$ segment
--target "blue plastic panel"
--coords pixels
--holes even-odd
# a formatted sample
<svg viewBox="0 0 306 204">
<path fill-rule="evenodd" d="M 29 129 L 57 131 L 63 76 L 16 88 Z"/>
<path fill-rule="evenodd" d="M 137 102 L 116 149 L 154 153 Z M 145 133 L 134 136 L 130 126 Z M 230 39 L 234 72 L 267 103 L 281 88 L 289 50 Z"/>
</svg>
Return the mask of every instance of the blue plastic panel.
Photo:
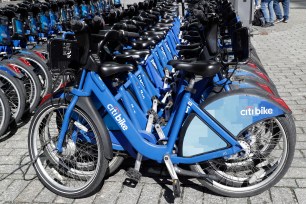
<svg viewBox="0 0 306 204">
<path fill-rule="evenodd" d="M 192 156 L 220 149 L 226 148 L 227 146 L 226 142 L 225 142 L 212 130 L 197 116 L 195 117 L 194 117 L 187 129 L 184 139 L 183 146 L 183 156 L 186 157 Z"/>
</svg>

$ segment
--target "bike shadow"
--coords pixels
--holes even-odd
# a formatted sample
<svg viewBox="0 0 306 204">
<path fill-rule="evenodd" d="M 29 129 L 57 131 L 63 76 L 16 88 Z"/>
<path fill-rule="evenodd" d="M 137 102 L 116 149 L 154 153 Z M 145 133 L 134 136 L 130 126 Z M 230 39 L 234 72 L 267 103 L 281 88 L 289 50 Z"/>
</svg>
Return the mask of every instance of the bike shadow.
<svg viewBox="0 0 306 204">
<path fill-rule="evenodd" d="M 220 196 L 201 185 L 197 179 L 183 176 L 179 176 L 181 187 L 181 197 L 177 198 L 173 195 L 173 189 L 172 185 L 171 178 L 164 164 L 159 164 L 153 161 L 144 161 L 141 168 L 140 172 L 142 173 L 142 178 L 139 183 L 148 184 L 154 183 L 160 185 L 162 189 L 162 196 L 167 203 L 174 203 L 176 199 L 184 199 L 184 188 L 190 188 L 194 190 L 199 191 L 205 194 L 208 194 L 216 196 Z M 121 169 L 126 170 L 134 165 L 134 160 L 128 159 L 124 161 Z M 131 182 L 129 178 L 126 178 L 123 183 L 123 185 L 134 189 L 137 184 Z M 188 169 L 188 166 L 181 166 L 185 169 Z"/>
<path fill-rule="evenodd" d="M 32 116 L 32 114 L 25 114 L 25 116 L 23 116 L 21 122 L 15 123 L 17 122 L 12 121 L 5 133 L 1 136 L 0 137 L 0 143 L 5 141 L 9 139 L 15 135 L 18 131 L 18 130 L 26 125 L 28 125 L 30 120 L 31 120 Z"/>
</svg>

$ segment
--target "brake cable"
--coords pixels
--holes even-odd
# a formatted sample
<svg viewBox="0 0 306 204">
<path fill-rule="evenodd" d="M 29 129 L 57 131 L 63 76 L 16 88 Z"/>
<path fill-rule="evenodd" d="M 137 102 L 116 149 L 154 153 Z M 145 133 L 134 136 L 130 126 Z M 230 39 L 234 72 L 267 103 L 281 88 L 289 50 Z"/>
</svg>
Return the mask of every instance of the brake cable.
<svg viewBox="0 0 306 204">
<path fill-rule="evenodd" d="M 219 91 L 213 91 L 215 90 L 211 91 L 215 93 L 220 93 L 225 87 L 225 86 L 232 77 L 234 73 L 235 73 L 238 68 L 238 63 L 239 65 L 238 58 L 237 61 L 235 65 L 234 69 L 231 74 L 231 75 L 227 77 L 226 81 L 222 84 L 221 83 L 222 87 Z M 217 84 L 215 83 L 214 83 L 215 85 Z"/>
</svg>

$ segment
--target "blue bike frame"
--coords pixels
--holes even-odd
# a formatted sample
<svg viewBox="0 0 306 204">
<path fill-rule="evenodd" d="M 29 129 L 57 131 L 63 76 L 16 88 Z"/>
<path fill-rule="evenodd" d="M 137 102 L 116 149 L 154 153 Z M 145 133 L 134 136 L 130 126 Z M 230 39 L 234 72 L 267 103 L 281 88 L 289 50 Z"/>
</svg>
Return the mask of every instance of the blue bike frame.
<svg viewBox="0 0 306 204">
<path fill-rule="evenodd" d="M 180 106 L 175 112 L 175 117 L 172 123 L 172 127 L 169 133 L 168 142 L 166 145 L 160 145 L 151 143 L 144 139 L 144 135 L 151 134 L 142 130 L 137 129 L 124 110 L 109 90 L 97 73 L 88 71 L 84 69 L 82 73 L 81 81 L 77 89 L 73 89 L 70 94 L 74 95 L 65 113 L 61 131 L 58 139 L 57 148 L 58 152 L 62 152 L 62 146 L 66 133 L 71 115 L 79 97 L 87 97 L 94 95 L 97 97 L 105 109 L 117 124 L 126 138 L 130 143 L 139 153 L 148 158 L 158 162 L 162 162 L 165 155 L 170 155 L 173 163 L 176 164 L 180 163 L 189 164 L 200 162 L 217 158 L 227 155 L 232 155 L 242 150 L 240 145 L 237 140 L 212 118 L 207 112 L 200 109 L 197 103 L 192 100 L 189 92 L 185 92 L 180 102 Z M 175 143 L 178 138 L 179 132 L 186 114 L 193 111 L 214 130 L 219 135 L 227 142 L 228 146 L 227 148 L 188 158 L 180 157 L 172 153 Z"/>
</svg>

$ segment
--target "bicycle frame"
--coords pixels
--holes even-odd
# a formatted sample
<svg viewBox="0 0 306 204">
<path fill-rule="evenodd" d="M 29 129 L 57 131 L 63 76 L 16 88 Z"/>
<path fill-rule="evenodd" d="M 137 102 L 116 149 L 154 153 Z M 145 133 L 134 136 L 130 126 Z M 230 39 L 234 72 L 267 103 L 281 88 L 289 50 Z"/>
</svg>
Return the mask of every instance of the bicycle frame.
<svg viewBox="0 0 306 204">
<path fill-rule="evenodd" d="M 88 71 L 84 69 L 78 89 L 73 89 L 71 92 L 74 96 L 69 105 L 65 114 L 57 145 L 58 152 L 62 152 L 62 146 L 67 129 L 70 117 L 79 97 L 87 97 L 92 95 L 92 94 L 96 96 L 104 107 L 120 128 L 122 132 L 130 143 L 139 153 L 148 158 L 158 162 L 162 162 L 165 155 L 169 155 L 174 164 L 182 163 L 187 164 L 191 164 L 221 157 L 235 154 L 242 150 L 240 145 L 236 139 L 230 134 L 216 121 L 205 111 L 201 110 L 197 104 L 190 98 L 190 93 L 188 92 L 184 93 L 182 100 L 178 109 L 174 112 L 175 118 L 172 123 L 172 128 L 169 134 L 169 139 L 167 145 L 161 145 L 153 144 L 144 139 L 144 135 L 151 133 L 136 129 L 133 123 L 123 109 L 109 90 L 97 73 Z M 175 143 L 178 138 L 179 132 L 186 113 L 189 113 L 193 111 L 227 142 L 228 146 L 227 148 L 188 158 L 180 157 L 172 153 Z"/>
</svg>

